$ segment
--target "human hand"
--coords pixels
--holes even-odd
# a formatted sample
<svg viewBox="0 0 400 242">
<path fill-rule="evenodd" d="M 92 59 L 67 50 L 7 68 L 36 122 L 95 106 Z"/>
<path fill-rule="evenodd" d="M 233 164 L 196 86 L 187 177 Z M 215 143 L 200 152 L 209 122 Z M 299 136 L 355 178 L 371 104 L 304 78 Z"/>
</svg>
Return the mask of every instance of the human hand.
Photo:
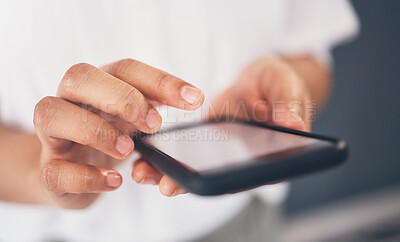
<svg viewBox="0 0 400 242">
<path fill-rule="evenodd" d="M 311 127 L 310 123 L 314 115 L 313 104 L 310 97 L 310 93 L 304 81 L 283 59 L 277 58 L 260 58 L 248 66 L 241 74 L 237 82 L 216 98 L 209 113 L 209 119 L 217 120 L 222 118 L 241 119 L 280 126 L 305 131 L 310 131 Z"/>
<path fill-rule="evenodd" d="M 263 122 L 279 126 L 306 131 L 310 131 L 310 125 L 312 110 L 307 110 L 310 103 L 310 94 L 305 84 L 301 78 L 284 60 L 277 58 L 261 58 L 250 64 L 240 75 L 237 82 L 216 98 L 208 113 L 208 119 L 216 120 L 229 118 L 230 120 L 239 119 L 244 119 L 250 121 Z M 135 181 L 142 184 L 148 184 L 159 185 L 160 192 L 166 196 L 174 196 L 185 193 L 185 190 L 178 185 L 171 179 L 149 165 L 145 160 L 139 159 L 134 165 L 132 176 Z"/>
<path fill-rule="evenodd" d="M 205 99 L 203 93 L 192 85 L 169 74 L 147 65 L 131 59 L 124 59 L 106 66 L 100 69 L 85 63 L 77 64 L 68 69 L 58 88 L 57 97 L 45 97 L 36 105 L 34 113 L 34 123 L 37 135 L 41 141 L 42 147 L 40 162 L 40 178 L 42 187 L 49 201 L 64 208 L 83 208 L 88 206 L 97 198 L 100 193 L 117 189 L 122 184 L 122 177 L 114 168 L 120 161 L 128 157 L 134 149 L 134 144 L 129 136 L 138 130 L 148 133 L 156 132 L 160 128 L 162 121 L 161 117 L 153 105 L 155 103 L 164 104 L 177 108 L 188 110 L 193 110 L 199 108 Z"/>
</svg>

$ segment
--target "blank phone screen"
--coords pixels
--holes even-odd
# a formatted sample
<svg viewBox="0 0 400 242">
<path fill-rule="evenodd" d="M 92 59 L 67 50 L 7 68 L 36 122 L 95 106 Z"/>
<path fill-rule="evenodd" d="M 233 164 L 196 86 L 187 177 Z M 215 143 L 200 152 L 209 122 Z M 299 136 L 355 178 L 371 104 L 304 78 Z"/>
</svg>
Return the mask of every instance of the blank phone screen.
<svg viewBox="0 0 400 242">
<path fill-rule="evenodd" d="M 271 129 L 243 123 L 227 122 L 222 122 L 218 123 L 206 123 L 203 125 L 157 133 L 146 137 L 144 142 L 152 146 L 194 170 L 199 172 L 204 171 L 241 165 L 252 162 L 256 162 L 257 158 L 267 157 L 272 154 L 278 154 L 281 156 L 291 155 L 289 151 L 296 149 L 301 150 L 318 143 L 329 145 L 329 142 L 293 134 L 277 131 Z M 286 155 L 285 151 L 288 151 Z"/>
</svg>

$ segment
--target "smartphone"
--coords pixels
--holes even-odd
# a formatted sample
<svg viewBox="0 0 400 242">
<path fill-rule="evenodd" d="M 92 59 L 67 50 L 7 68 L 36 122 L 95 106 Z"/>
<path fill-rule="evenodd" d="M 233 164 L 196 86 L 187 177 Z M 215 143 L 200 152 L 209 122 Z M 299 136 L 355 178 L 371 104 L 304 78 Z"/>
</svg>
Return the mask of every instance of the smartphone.
<svg viewBox="0 0 400 242">
<path fill-rule="evenodd" d="M 347 156 L 347 147 L 344 141 L 337 139 L 275 126 L 243 121 L 210 121 L 186 125 L 160 131 L 154 134 L 148 134 L 140 133 L 133 137 L 137 151 L 141 153 L 142 157 L 154 167 L 171 178 L 189 192 L 200 195 L 218 195 L 246 190 L 266 184 L 289 179 L 298 176 L 332 167 L 343 162 Z"/>
</svg>

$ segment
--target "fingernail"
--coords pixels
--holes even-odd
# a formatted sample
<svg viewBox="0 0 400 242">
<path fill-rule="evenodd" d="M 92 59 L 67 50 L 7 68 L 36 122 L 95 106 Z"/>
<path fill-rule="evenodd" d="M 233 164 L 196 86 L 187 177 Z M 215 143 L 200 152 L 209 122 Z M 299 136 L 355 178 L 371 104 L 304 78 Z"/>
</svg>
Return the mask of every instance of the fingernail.
<svg viewBox="0 0 400 242">
<path fill-rule="evenodd" d="M 290 128 L 303 131 L 305 130 L 305 124 L 302 117 L 301 116 L 297 110 L 293 109 L 290 110 L 291 117 L 289 121 L 289 128 Z"/>
<path fill-rule="evenodd" d="M 182 194 L 187 193 L 185 192 L 187 191 L 182 188 L 177 188 L 174 193 L 173 196 L 181 195 Z"/>
<path fill-rule="evenodd" d="M 193 105 L 197 104 L 197 103 L 200 99 L 203 94 L 202 91 L 196 88 L 189 86 L 184 86 L 182 89 L 181 94 L 182 98 L 190 104 Z"/>
<path fill-rule="evenodd" d="M 118 174 L 111 172 L 110 171 L 107 175 L 107 182 L 108 186 L 113 187 L 119 187 L 121 185 L 122 181 L 122 177 Z"/>
<path fill-rule="evenodd" d="M 155 179 L 151 178 L 145 178 L 139 183 L 144 184 L 155 185 L 157 184 Z"/>
<path fill-rule="evenodd" d="M 300 122 L 304 121 L 303 120 L 301 116 L 298 111 L 294 109 L 290 109 L 291 116 L 293 117 L 293 121 Z"/>
<path fill-rule="evenodd" d="M 133 142 L 130 137 L 129 137 L 125 135 L 122 135 L 118 137 L 116 148 L 120 154 L 124 155 L 125 156 L 129 154 L 133 148 Z"/>
<path fill-rule="evenodd" d="M 160 125 L 161 119 L 161 118 L 157 111 L 152 108 L 151 108 L 148 113 L 146 123 L 147 121 L 148 128 L 153 129 Z"/>
</svg>

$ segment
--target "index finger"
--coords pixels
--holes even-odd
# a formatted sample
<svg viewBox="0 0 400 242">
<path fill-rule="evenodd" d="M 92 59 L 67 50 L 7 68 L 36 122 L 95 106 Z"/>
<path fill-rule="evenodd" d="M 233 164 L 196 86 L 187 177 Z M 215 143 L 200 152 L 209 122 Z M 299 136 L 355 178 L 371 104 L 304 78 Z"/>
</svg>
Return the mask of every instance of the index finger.
<svg viewBox="0 0 400 242">
<path fill-rule="evenodd" d="M 104 66 L 103 70 L 116 77 L 130 84 L 136 88 L 148 98 L 166 105 L 185 110 L 194 110 L 200 107 L 204 101 L 204 96 L 202 91 L 194 86 L 176 77 L 158 69 L 132 59 L 124 59 L 117 62 Z"/>
</svg>

